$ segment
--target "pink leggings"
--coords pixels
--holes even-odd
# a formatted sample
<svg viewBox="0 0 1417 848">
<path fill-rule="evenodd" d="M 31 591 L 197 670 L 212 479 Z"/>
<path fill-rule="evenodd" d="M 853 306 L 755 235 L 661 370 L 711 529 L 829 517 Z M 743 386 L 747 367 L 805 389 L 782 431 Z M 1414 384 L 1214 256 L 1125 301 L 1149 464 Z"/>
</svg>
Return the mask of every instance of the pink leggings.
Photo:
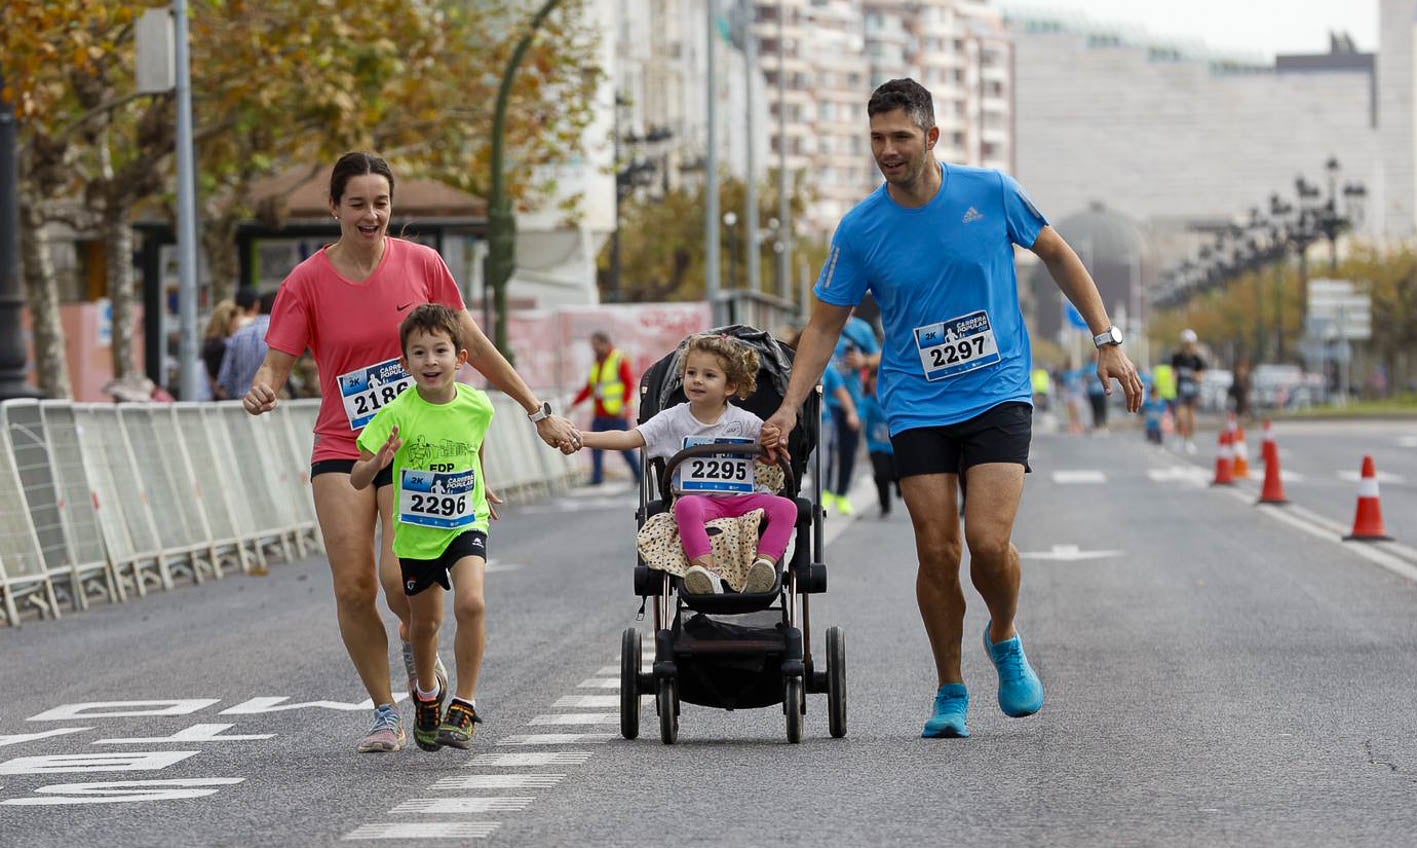
<svg viewBox="0 0 1417 848">
<path fill-rule="evenodd" d="M 759 508 L 764 509 L 767 525 L 758 547 L 759 554 L 780 562 L 796 522 L 797 506 L 793 500 L 772 494 L 756 494 L 713 497 L 698 495 L 680 495 L 674 504 L 674 512 L 685 554 L 691 559 L 711 554 L 712 548 L 705 524 L 710 520 L 727 517 L 738 517 Z"/>
</svg>

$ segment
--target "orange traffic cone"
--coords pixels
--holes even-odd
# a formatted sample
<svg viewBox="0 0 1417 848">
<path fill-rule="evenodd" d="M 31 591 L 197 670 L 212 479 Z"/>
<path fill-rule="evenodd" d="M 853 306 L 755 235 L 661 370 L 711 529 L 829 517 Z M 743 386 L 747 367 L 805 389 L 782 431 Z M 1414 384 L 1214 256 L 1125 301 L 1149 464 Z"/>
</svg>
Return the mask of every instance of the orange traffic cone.
<svg viewBox="0 0 1417 848">
<path fill-rule="evenodd" d="M 1270 431 L 1266 420 L 1264 447 L 1263 451 L 1265 458 L 1265 472 L 1263 485 L 1258 504 L 1282 505 L 1288 502 L 1283 486 L 1281 469 L 1277 448 L 1270 435 Z"/>
<path fill-rule="evenodd" d="M 1233 468 L 1233 450 L 1231 433 L 1225 429 L 1221 429 L 1219 437 L 1219 447 L 1216 460 L 1215 475 L 1211 485 L 1234 485 Z"/>
<path fill-rule="evenodd" d="M 1263 423 L 1263 437 L 1261 455 L 1262 459 L 1267 467 L 1272 461 L 1278 463 L 1278 457 L 1277 444 L 1274 439 L 1270 419 L 1265 419 Z"/>
<path fill-rule="evenodd" d="M 1248 458 L 1248 452 L 1245 440 L 1244 427 L 1236 423 L 1233 437 L 1234 445 L 1234 461 L 1233 474 L 1238 479 L 1248 479 L 1250 474 Z"/>
<path fill-rule="evenodd" d="M 1374 461 L 1371 455 L 1365 455 L 1363 459 L 1357 506 L 1352 533 L 1344 537 L 1344 540 L 1375 541 L 1385 541 L 1393 539 L 1386 534 L 1381 511 L 1379 488 Z"/>
</svg>

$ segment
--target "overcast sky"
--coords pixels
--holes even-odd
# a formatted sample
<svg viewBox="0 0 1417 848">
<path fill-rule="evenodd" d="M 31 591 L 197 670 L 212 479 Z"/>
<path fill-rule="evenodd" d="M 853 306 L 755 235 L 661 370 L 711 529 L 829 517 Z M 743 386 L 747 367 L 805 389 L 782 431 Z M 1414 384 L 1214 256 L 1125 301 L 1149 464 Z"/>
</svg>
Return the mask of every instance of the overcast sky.
<svg viewBox="0 0 1417 848">
<path fill-rule="evenodd" d="M 1271 58 L 1277 53 L 1327 52 L 1329 30 L 1348 30 L 1360 51 L 1376 51 L 1378 32 L 1378 0 L 995 0 L 1001 8 L 1076 11 L 1097 22 L 1134 24 L 1161 38 L 1199 39 L 1212 49 L 1227 52 L 1234 51 Z"/>
</svg>

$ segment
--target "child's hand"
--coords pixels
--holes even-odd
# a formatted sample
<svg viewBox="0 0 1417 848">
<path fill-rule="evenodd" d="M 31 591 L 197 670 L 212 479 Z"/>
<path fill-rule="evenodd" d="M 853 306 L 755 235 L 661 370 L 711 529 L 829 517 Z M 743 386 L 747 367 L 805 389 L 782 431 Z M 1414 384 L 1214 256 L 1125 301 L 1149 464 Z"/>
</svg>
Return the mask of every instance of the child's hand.
<svg viewBox="0 0 1417 848">
<path fill-rule="evenodd" d="M 389 437 L 374 458 L 376 468 L 381 470 L 389 465 L 393 460 L 397 452 L 402 446 L 402 441 L 399 437 L 399 428 L 395 425 L 391 431 Z"/>
<path fill-rule="evenodd" d="M 485 493 L 489 508 L 490 520 L 497 520 L 499 516 L 496 506 L 504 503 L 503 499 L 498 496 L 489 488 Z"/>
</svg>

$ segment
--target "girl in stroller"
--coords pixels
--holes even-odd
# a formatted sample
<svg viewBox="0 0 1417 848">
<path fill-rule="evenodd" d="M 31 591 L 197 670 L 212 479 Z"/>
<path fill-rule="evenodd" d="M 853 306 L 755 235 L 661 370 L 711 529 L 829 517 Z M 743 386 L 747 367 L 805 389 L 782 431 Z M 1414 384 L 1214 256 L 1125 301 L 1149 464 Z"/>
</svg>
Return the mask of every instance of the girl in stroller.
<svg viewBox="0 0 1417 848">
<path fill-rule="evenodd" d="M 665 409 L 632 430 L 582 433 L 583 447 L 625 451 L 645 446 L 648 457 L 668 459 L 684 448 L 700 444 L 727 443 L 750 444 L 758 441 L 763 422 L 756 414 L 729 403 L 730 397 L 747 398 L 755 391 L 759 362 L 756 351 L 729 335 L 699 334 L 690 338 L 683 359 L 682 382 L 688 401 Z M 769 592 L 777 582 L 776 566 L 784 554 L 796 520 L 797 508 L 793 501 L 756 488 L 752 457 L 727 454 L 704 461 L 685 463 L 676 471 L 674 512 L 682 545 L 691 565 L 683 577 L 684 591 L 693 595 L 714 593 L 719 573 L 705 524 L 712 519 L 741 516 L 759 508 L 765 510 L 766 528 L 743 590 L 746 594 Z"/>
</svg>

